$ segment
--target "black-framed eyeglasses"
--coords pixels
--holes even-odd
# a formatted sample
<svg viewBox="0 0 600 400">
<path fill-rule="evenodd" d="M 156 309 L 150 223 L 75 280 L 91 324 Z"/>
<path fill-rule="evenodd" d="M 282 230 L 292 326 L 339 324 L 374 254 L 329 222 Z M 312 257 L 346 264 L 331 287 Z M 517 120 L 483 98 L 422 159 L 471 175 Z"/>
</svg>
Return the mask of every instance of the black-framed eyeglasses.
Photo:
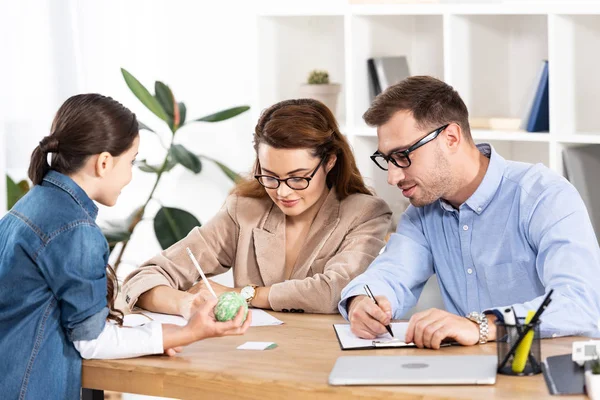
<svg viewBox="0 0 600 400">
<path fill-rule="evenodd" d="M 310 175 L 306 177 L 292 177 L 281 179 L 268 175 L 262 175 L 258 174 L 254 176 L 260 184 L 264 187 L 268 189 L 278 189 L 282 181 L 289 187 L 294 190 L 302 190 L 307 189 L 309 185 L 314 176 L 324 162 L 325 158 L 322 158 L 318 165 Z"/>
<path fill-rule="evenodd" d="M 451 124 L 447 124 L 441 127 L 440 127 L 429 133 L 407 149 L 405 150 L 393 152 L 387 156 L 378 151 L 369 157 L 379 168 L 387 172 L 389 163 L 390 162 L 398 168 L 407 168 L 411 165 L 411 161 L 408 155 L 412 152 L 437 138 L 440 133 Z"/>
</svg>

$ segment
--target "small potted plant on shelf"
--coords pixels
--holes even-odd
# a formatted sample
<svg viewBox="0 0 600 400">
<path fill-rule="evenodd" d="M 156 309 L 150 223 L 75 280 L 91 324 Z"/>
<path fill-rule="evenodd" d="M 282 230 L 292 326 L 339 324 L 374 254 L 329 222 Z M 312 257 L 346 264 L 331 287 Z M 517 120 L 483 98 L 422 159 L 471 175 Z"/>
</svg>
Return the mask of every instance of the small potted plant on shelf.
<svg viewBox="0 0 600 400">
<path fill-rule="evenodd" d="M 585 373 L 585 384 L 586 392 L 588 396 L 591 400 L 600 400 L 600 359 L 596 357 L 596 359 L 592 361 L 589 369 Z"/>
<path fill-rule="evenodd" d="M 338 97 L 341 90 L 341 85 L 337 83 L 330 83 L 329 75 L 327 71 L 323 70 L 314 70 L 310 72 L 306 84 L 301 85 L 300 92 L 301 96 L 318 100 L 325 104 L 332 112 L 335 116 L 337 106 Z"/>
</svg>

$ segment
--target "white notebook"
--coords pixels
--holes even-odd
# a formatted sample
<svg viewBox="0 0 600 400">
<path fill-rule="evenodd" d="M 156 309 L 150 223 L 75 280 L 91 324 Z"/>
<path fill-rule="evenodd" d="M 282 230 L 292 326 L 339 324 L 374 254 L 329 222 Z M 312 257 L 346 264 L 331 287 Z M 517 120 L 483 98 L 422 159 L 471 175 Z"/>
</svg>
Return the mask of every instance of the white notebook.
<svg viewBox="0 0 600 400">
<path fill-rule="evenodd" d="M 408 322 L 400 322 L 396 323 L 391 323 L 392 332 L 394 333 L 394 337 L 387 333 L 375 339 L 361 339 L 351 332 L 350 324 L 334 324 L 333 326 L 341 348 L 343 350 L 353 350 L 366 349 L 383 348 L 406 347 L 414 347 L 414 344 L 404 342 L 405 337 L 408 326 Z"/>
</svg>

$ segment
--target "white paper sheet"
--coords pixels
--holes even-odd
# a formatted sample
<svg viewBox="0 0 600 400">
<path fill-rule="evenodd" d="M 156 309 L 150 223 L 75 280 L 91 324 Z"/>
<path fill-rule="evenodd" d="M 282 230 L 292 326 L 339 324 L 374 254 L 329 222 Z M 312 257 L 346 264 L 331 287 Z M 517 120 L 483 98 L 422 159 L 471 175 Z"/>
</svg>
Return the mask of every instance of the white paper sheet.
<svg viewBox="0 0 600 400">
<path fill-rule="evenodd" d="M 377 340 L 385 344 L 385 342 L 391 342 L 390 345 L 393 343 L 395 347 L 412 346 L 412 344 L 406 344 L 403 342 L 405 337 L 408 326 L 408 322 L 400 322 L 396 323 L 391 323 L 391 327 L 394 334 L 394 339 L 387 333 L 375 339 L 361 339 L 351 332 L 350 324 L 334 324 L 334 329 L 336 330 L 338 338 L 343 349 L 364 348 L 374 348 L 373 341 Z"/>
<path fill-rule="evenodd" d="M 276 348 L 277 346 L 275 342 L 245 342 L 245 343 L 237 347 L 237 349 L 244 350 L 264 350 Z"/>
<path fill-rule="evenodd" d="M 144 324 L 151 321 L 158 321 L 162 323 L 180 325 L 178 326 L 183 326 L 187 324 L 187 320 L 180 316 L 157 313 L 144 310 L 142 310 L 135 313 L 126 315 L 124 321 L 124 326 L 136 326 Z M 251 327 L 281 325 L 283 322 L 261 309 L 251 309 L 252 313 L 252 320 Z"/>
</svg>

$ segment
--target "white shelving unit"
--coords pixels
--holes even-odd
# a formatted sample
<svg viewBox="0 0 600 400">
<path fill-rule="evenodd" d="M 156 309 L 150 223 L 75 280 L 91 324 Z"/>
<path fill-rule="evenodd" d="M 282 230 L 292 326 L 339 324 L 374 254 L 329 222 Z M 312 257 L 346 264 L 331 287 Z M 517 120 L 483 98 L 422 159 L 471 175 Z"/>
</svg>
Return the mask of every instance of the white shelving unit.
<svg viewBox="0 0 600 400">
<path fill-rule="evenodd" d="M 397 217 L 407 205 L 397 189 L 388 185 L 386 176 L 368 158 L 377 148 L 376 131 L 363 123 L 362 116 L 370 104 L 366 61 L 373 56 L 406 55 L 412 75 L 431 75 L 444 80 L 456 88 L 466 103 L 472 117 L 494 117 L 525 118 L 527 98 L 534 89 L 542 61 L 548 59 L 550 86 L 550 133 L 473 129 L 472 134 L 477 142 L 489 142 L 507 159 L 543 164 L 562 174 L 562 150 L 566 147 L 600 142 L 600 51 L 600 1 L 521 1 L 450 4 L 359 5 L 343 4 L 310 7 L 302 4 L 273 4 L 257 18 L 258 73 L 256 110 L 261 110 L 280 100 L 299 97 L 298 88 L 312 68 L 328 69 L 332 80 L 343 84 L 343 89 L 336 115 L 344 133 L 351 139 L 360 171 L 369 183 L 391 206 Z M 428 285 L 424 293 L 425 301 L 440 306 L 434 285 Z"/>
<path fill-rule="evenodd" d="M 392 55 L 406 55 L 412 75 L 428 74 L 445 80 L 459 91 L 473 117 L 497 117 L 524 118 L 527 99 L 535 85 L 542 60 L 549 60 L 550 82 L 550 133 L 474 129 L 472 133 L 477 142 L 490 142 L 505 158 L 530 162 L 541 162 L 562 174 L 562 151 L 565 147 L 600 142 L 600 75 L 597 71 L 600 62 L 600 1 L 547 2 L 532 1 L 453 4 L 355 5 L 338 3 L 334 6 L 312 7 L 299 4 L 272 5 L 258 16 L 258 85 L 257 111 L 283 99 L 299 97 L 298 89 L 310 70 L 317 68 L 328 69 L 333 80 L 342 84 L 343 88 L 336 115 L 344 133 L 351 139 L 362 173 L 376 190 L 393 205 L 399 196 L 394 190 L 386 190 L 386 177 L 367 158 L 376 148 L 376 131 L 363 123 L 362 115 L 370 103 L 366 61 L 370 57 Z"/>
</svg>

